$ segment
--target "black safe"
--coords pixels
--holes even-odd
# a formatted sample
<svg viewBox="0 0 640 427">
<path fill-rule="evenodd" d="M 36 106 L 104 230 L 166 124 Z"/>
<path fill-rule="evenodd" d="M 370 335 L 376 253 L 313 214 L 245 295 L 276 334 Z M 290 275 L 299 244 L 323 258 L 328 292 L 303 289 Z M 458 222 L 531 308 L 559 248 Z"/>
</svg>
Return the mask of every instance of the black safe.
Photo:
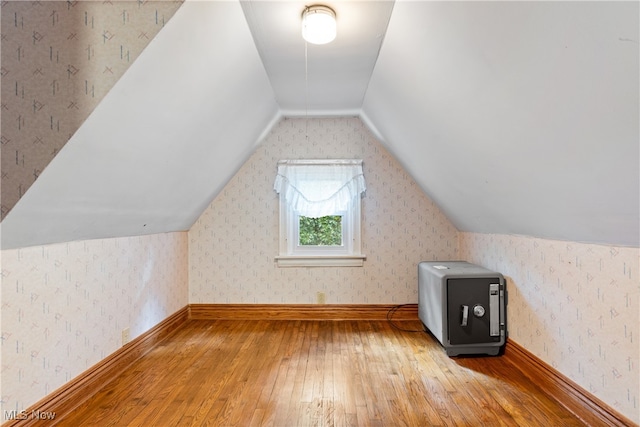
<svg viewBox="0 0 640 427">
<path fill-rule="evenodd" d="M 506 341 L 507 333 L 506 311 L 507 301 L 506 283 L 502 274 L 484 268 L 464 261 L 420 262 L 418 266 L 419 295 L 418 310 L 419 318 L 427 329 L 435 336 L 445 349 L 447 355 L 454 356 L 465 354 L 479 354 L 498 355 Z"/>
</svg>

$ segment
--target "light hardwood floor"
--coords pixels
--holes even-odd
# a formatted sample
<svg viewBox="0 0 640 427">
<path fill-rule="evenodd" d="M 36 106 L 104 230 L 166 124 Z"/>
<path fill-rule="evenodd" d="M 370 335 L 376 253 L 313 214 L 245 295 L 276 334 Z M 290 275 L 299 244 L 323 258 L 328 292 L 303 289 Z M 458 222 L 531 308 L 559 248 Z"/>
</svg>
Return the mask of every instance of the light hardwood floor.
<svg viewBox="0 0 640 427">
<path fill-rule="evenodd" d="M 515 366 L 503 357 L 447 357 L 439 343 L 428 333 L 399 330 L 394 324 L 404 329 L 422 330 L 420 321 L 387 322 L 380 321 L 243 320 L 191 320 L 60 422 L 58 426 L 344 426 L 580 426 L 585 424 L 543 393 Z"/>
</svg>

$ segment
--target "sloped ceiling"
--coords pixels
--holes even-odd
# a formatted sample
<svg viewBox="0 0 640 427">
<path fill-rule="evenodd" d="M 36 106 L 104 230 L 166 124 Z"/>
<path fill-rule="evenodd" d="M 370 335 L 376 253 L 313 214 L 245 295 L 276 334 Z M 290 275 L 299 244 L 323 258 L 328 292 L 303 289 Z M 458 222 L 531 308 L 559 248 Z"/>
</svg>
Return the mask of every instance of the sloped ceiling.
<svg viewBox="0 0 640 427">
<path fill-rule="evenodd" d="M 362 109 L 363 116 L 431 198 L 440 206 L 460 230 L 493 233 L 517 234 L 565 240 L 639 246 L 639 43 L 639 2 L 397 2 Z"/>
<path fill-rule="evenodd" d="M 234 2 L 186 2 L 152 41 L 2 222 L 2 248 L 10 248 L 85 239 L 148 234 L 188 229 L 228 180 L 253 151 L 262 134 L 279 116 L 279 110 L 239 4 Z"/>
<path fill-rule="evenodd" d="M 5 217 L 104 97 L 180 6 L 182 2 L 122 0 L 107 2 L 53 0 L 44 2 L 36 1 L 9 0 L 0 2 L 2 36 L 0 97 L 2 101 L 0 158 L 2 195 L 0 206 L 0 220 Z"/>
<path fill-rule="evenodd" d="M 352 58 L 343 67 L 361 64 L 358 73 L 339 73 L 328 64 L 321 79 L 307 78 L 307 97 L 284 82 L 300 87 L 300 65 L 305 45 L 287 46 L 289 37 L 265 37 L 285 17 L 267 11 L 286 6 L 295 22 L 285 32 L 298 25 L 303 3 L 267 2 L 186 1 L 2 222 L 2 247 L 9 248 L 84 239 L 156 233 L 188 229 L 282 115 L 302 114 L 300 106 L 311 104 L 311 94 L 331 94 L 333 88 L 354 78 L 349 102 L 318 103 L 311 113 L 319 115 L 359 115 L 461 231 L 520 234 L 565 240 L 639 246 L 639 117 L 638 2 L 331 2 L 341 26 L 341 6 L 354 3 L 375 9 L 374 30 L 363 42 L 362 59 L 354 54 L 359 46 L 337 41 L 332 51 L 307 50 L 317 65 L 321 55 Z M 294 66 L 282 60 L 294 50 L 299 52 Z"/>
</svg>

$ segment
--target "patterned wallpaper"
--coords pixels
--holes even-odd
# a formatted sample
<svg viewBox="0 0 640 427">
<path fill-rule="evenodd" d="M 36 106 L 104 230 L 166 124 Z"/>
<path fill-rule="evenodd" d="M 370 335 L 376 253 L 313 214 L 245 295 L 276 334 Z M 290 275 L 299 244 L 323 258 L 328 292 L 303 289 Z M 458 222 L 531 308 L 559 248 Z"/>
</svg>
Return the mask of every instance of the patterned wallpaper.
<svg viewBox="0 0 640 427">
<path fill-rule="evenodd" d="M 417 265 L 419 261 L 457 258 L 457 230 L 394 159 L 357 118 L 325 119 L 302 119 L 282 119 L 189 231 L 189 273 L 190 303 L 316 303 L 316 292 L 324 292 L 328 304 L 357 304 L 417 303 Z M 278 254 L 278 239 L 279 225 L 278 196 L 273 189 L 278 160 L 288 158 L 362 158 L 367 188 L 362 204 L 362 231 L 363 253 L 368 256 L 364 267 L 278 268 L 273 260 Z"/>
<path fill-rule="evenodd" d="M 187 256 L 187 232 L 135 237 L 84 241 L 14 250 L 1 251 L 2 307 L 1 414 L 13 410 L 23 410 L 108 356 L 121 347 L 122 329 L 129 327 L 131 339 L 136 338 L 188 304 Z"/>
<path fill-rule="evenodd" d="M 3 219 L 121 76 L 180 6 L 183 1 L 125 1 L 117 0 L 95 1 L 5 1 L 0 2 L 1 28 L 1 171 L 2 198 L 0 212 Z"/>
<path fill-rule="evenodd" d="M 460 251 L 463 258 L 502 273 L 507 277 L 509 294 L 508 325 L 509 337 L 636 423 L 640 422 L 640 366 L 639 276 L 640 270 L 639 249 L 547 240 L 530 237 L 460 233 Z"/>
</svg>

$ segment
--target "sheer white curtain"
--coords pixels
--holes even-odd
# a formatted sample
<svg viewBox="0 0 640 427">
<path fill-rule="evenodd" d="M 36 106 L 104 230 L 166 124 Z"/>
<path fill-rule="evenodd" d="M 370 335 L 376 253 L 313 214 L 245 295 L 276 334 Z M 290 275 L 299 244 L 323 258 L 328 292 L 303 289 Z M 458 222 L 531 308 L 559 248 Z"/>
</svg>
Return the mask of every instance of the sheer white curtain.
<svg viewBox="0 0 640 427">
<path fill-rule="evenodd" d="M 295 211 L 304 216 L 317 218 L 328 215 L 333 215 L 347 210 L 354 199 L 366 190 L 366 186 L 362 168 L 362 160 L 281 160 L 278 164 L 278 170 L 274 185 L 274 190 L 285 198 L 286 203 Z"/>
</svg>

